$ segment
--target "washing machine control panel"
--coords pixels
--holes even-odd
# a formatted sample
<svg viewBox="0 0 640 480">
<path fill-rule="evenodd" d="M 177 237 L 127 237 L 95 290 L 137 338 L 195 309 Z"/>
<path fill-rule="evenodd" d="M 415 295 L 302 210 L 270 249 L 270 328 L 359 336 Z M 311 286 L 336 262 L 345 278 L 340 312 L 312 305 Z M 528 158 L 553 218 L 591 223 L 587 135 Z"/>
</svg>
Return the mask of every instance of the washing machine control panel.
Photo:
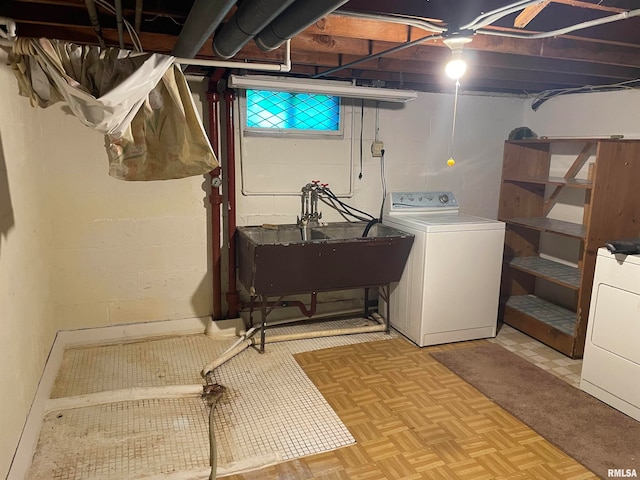
<svg viewBox="0 0 640 480">
<path fill-rule="evenodd" d="M 418 210 L 421 211 L 428 211 L 458 208 L 458 203 L 453 193 L 449 191 L 432 191 L 428 192 L 392 192 L 390 196 L 388 208 L 390 212 Z"/>
</svg>

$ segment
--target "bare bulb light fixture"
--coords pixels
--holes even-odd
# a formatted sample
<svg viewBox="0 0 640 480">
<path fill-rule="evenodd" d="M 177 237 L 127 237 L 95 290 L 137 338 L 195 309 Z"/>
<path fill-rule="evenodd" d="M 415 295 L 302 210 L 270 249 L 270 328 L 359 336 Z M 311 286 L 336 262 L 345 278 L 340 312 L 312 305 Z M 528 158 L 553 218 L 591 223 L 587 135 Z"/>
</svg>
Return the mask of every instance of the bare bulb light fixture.
<svg viewBox="0 0 640 480">
<path fill-rule="evenodd" d="M 471 36 L 455 36 L 455 35 L 443 39 L 443 42 L 451 49 L 452 53 L 451 58 L 444 69 L 447 76 L 455 80 L 459 80 L 463 76 L 466 71 L 467 66 L 462 57 L 462 51 L 464 46 L 472 41 Z"/>
<path fill-rule="evenodd" d="M 448 77 L 456 81 L 456 88 L 454 98 L 453 120 L 448 155 L 447 165 L 451 167 L 455 165 L 455 160 L 453 157 L 453 144 L 454 146 L 458 93 L 460 84 L 459 79 L 465 74 L 467 67 L 466 63 L 462 58 L 462 50 L 464 46 L 471 41 L 471 37 L 462 35 L 453 35 L 442 40 L 452 50 L 452 56 L 445 68 L 445 72 Z"/>
</svg>

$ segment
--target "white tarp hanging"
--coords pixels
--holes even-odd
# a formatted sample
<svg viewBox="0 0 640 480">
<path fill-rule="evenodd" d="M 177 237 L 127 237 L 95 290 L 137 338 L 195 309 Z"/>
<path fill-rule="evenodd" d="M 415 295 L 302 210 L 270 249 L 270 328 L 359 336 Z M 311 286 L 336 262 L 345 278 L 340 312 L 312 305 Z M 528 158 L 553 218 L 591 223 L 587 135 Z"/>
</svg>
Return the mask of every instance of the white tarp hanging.
<svg viewBox="0 0 640 480">
<path fill-rule="evenodd" d="M 134 53 L 117 49 L 104 49 L 94 46 L 84 46 L 44 39 L 17 39 L 9 61 L 18 79 L 20 94 L 29 97 L 32 105 L 45 108 L 59 101 L 64 101 L 81 122 L 105 134 L 110 175 L 123 180 L 159 180 L 204 174 L 219 166 L 196 110 L 188 85 L 179 67 L 173 64 L 173 57 L 163 55 Z"/>
</svg>

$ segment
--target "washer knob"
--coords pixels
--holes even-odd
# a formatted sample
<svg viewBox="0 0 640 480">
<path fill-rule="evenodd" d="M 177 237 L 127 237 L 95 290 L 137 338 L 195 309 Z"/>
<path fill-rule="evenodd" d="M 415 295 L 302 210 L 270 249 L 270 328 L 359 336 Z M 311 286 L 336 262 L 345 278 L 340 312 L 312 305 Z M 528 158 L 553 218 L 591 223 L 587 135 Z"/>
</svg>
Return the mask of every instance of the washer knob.
<svg viewBox="0 0 640 480">
<path fill-rule="evenodd" d="M 444 194 L 443 194 L 439 196 L 439 201 L 443 204 L 445 204 L 449 202 L 449 198 L 448 195 Z"/>
</svg>

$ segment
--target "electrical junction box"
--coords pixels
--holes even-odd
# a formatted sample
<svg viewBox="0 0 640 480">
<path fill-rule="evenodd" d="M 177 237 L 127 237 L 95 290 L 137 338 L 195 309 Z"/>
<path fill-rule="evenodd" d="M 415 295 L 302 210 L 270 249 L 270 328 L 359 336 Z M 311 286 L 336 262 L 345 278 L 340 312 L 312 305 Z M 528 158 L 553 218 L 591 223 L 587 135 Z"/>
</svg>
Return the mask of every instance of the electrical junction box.
<svg viewBox="0 0 640 480">
<path fill-rule="evenodd" d="M 384 145 L 382 141 L 373 141 L 371 147 L 371 152 L 373 157 L 382 157 L 382 150 L 384 149 Z"/>
</svg>

